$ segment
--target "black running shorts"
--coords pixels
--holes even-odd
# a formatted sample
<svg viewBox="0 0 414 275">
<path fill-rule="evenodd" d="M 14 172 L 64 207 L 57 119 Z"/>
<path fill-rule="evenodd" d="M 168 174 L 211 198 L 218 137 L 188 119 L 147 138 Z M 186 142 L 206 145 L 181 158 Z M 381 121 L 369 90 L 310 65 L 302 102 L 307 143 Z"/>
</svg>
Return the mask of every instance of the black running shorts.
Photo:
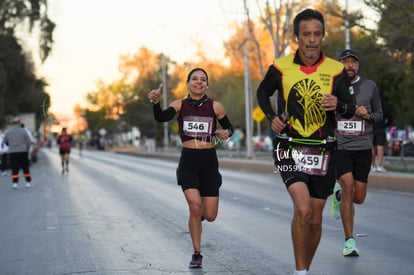
<svg viewBox="0 0 414 275">
<path fill-rule="evenodd" d="M 274 153 L 274 162 L 277 169 L 281 176 L 283 181 L 287 188 L 292 184 L 299 182 L 304 182 L 307 186 L 311 197 L 316 198 L 322 199 L 326 199 L 332 194 L 334 185 L 336 180 L 335 177 L 335 151 L 331 151 L 327 170 L 327 174 L 324 176 L 309 175 L 301 171 L 297 171 L 296 164 L 292 158 L 278 159 Z"/>
<path fill-rule="evenodd" d="M 222 183 L 222 178 L 219 172 L 219 167 L 218 160 L 215 148 L 209 149 L 195 149 L 183 148 L 181 154 L 177 170 L 177 183 L 181 186 L 183 191 L 190 188 L 194 188 L 199 190 L 201 196 L 219 196 L 219 189 Z"/>
<path fill-rule="evenodd" d="M 373 141 L 373 145 L 376 146 L 385 146 L 386 142 L 386 134 L 384 129 L 381 130 L 377 129 L 379 130 L 374 130 Z"/>
<path fill-rule="evenodd" d="M 62 155 L 70 154 L 70 149 L 67 149 L 67 150 L 59 148 L 59 154 Z"/>
<path fill-rule="evenodd" d="M 337 150 L 337 176 L 336 174 L 337 180 L 341 176 L 347 173 L 352 172 L 354 180 L 361 181 L 359 182 L 367 183 L 372 161 L 372 153 L 371 148 L 367 150 L 350 151 L 344 150 Z"/>
</svg>

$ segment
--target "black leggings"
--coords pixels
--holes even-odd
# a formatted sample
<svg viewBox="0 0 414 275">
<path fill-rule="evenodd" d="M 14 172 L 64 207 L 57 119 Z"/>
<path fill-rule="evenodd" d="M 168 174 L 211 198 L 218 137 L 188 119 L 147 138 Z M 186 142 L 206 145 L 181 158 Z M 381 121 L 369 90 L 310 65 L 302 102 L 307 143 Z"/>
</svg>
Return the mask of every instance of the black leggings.
<svg viewBox="0 0 414 275">
<path fill-rule="evenodd" d="M 27 182 L 31 182 L 31 177 L 30 173 L 29 166 L 28 152 L 19 152 L 15 153 L 9 153 L 10 160 L 12 169 L 12 179 L 13 183 L 17 183 L 19 179 L 19 170 L 22 169 L 24 174 L 24 176 Z"/>
</svg>

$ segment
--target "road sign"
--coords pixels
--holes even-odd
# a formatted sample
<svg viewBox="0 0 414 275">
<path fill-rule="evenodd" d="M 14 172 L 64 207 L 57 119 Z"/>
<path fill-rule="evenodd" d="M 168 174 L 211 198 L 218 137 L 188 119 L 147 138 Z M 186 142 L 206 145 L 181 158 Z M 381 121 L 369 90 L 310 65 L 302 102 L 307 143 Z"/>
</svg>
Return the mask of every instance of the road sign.
<svg viewBox="0 0 414 275">
<path fill-rule="evenodd" d="M 253 111 L 252 114 L 253 119 L 257 122 L 259 123 L 260 122 L 265 118 L 265 115 L 262 110 L 258 105 Z"/>
</svg>

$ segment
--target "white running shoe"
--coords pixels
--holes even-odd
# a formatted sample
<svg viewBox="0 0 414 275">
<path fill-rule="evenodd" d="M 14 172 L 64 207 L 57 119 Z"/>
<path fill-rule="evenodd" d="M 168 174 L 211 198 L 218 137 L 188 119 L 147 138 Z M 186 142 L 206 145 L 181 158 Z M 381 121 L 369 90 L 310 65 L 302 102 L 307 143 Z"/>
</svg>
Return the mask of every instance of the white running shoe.
<svg viewBox="0 0 414 275">
<path fill-rule="evenodd" d="M 3 177 L 6 177 L 7 176 L 7 172 L 5 171 L 3 171 L 2 174 Z"/>
<path fill-rule="evenodd" d="M 25 187 L 27 188 L 31 188 L 32 186 L 30 182 L 27 182 Z"/>
<path fill-rule="evenodd" d="M 18 184 L 17 183 L 13 183 L 13 189 L 17 189 L 18 188 Z"/>
<path fill-rule="evenodd" d="M 376 171 L 380 173 L 384 173 L 388 171 L 383 167 L 382 166 L 378 166 L 376 170 Z"/>
</svg>

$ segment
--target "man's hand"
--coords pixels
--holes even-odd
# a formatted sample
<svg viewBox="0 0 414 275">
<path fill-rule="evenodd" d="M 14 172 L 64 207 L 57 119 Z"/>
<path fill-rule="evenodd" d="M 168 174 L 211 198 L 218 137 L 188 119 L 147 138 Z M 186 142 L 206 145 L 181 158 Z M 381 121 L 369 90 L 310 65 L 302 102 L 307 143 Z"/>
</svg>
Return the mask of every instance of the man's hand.
<svg viewBox="0 0 414 275">
<path fill-rule="evenodd" d="M 356 105 L 355 115 L 360 117 L 366 120 L 371 120 L 371 116 L 369 112 L 367 110 L 365 106 L 362 106 Z"/>
<path fill-rule="evenodd" d="M 338 101 L 336 96 L 329 94 L 325 94 L 324 98 L 320 101 L 320 104 L 324 107 L 326 111 L 335 111 L 337 107 L 337 103 Z"/>
<path fill-rule="evenodd" d="M 287 123 L 282 122 L 280 118 L 277 116 L 275 116 L 272 120 L 271 124 L 271 128 L 274 132 L 279 133 L 285 128 L 286 124 Z"/>
</svg>

